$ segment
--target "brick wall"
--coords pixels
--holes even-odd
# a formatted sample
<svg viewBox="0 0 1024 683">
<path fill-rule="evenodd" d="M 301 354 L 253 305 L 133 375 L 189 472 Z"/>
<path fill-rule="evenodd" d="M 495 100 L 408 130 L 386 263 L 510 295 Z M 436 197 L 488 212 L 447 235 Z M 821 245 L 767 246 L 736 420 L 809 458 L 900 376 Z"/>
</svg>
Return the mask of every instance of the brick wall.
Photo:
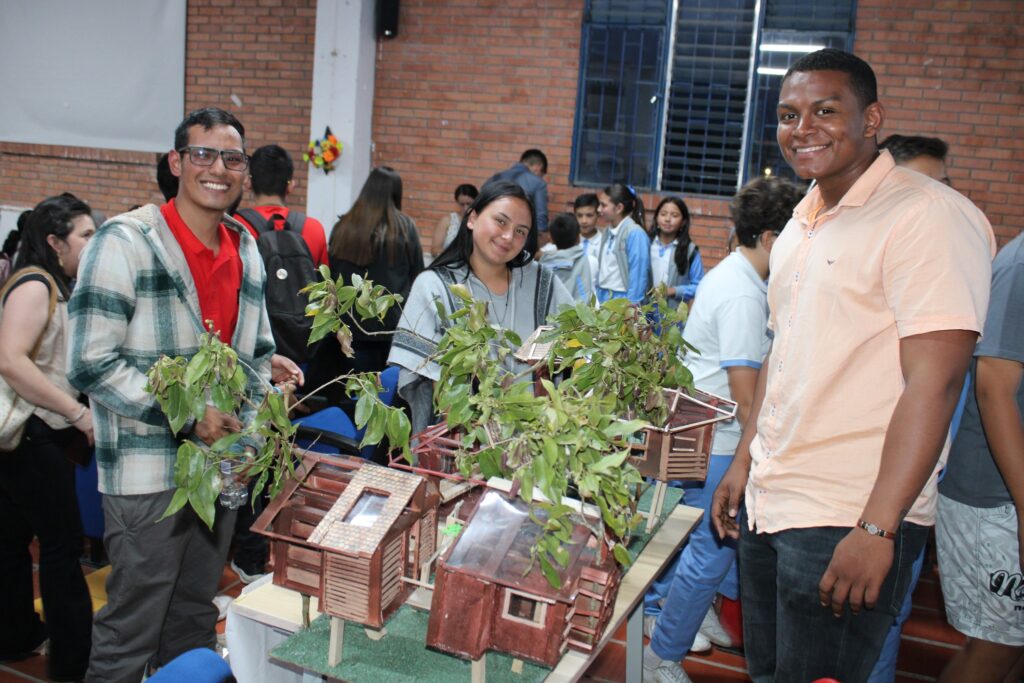
<svg viewBox="0 0 1024 683">
<path fill-rule="evenodd" d="M 855 50 L 874 66 L 880 82 L 880 96 L 888 115 L 882 132 L 940 136 L 950 144 L 949 174 L 954 185 L 986 212 L 1002 245 L 1024 228 L 1024 44 L 1021 40 L 1023 21 L 1019 0 L 905 0 L 897 4 L 885 0 L 858 0 Z"/>
<path fill-rule="evenodd" d="M 188 0 L 185 87 L 186 110 L 215 105 L 234 112 L 246 127 L 248 149 L 272 142 L 283 145 L 296 159 L 297 190 L 293 202 L 304 206 L 306 166 L 301 159 L 309 130 L 316 0 Z M 69 190 L 110 216 L 136 204 L 163 201 L 155 183 L 155 165 L 159 154 L 94 149 L 19 144 L 0 142 L 0 204 L 31 206 L 47 196 Z M 166 131 L 168 150 L 173 142 L 173 130 Z M 233 94 L 242 104 L 232 102 Z"/>
<path fill-rule="evenodd" d="M 478 184 L 494 172 L 512 164 L 524 148 L 538 146 L 548 154 L 551 212 L 565 209 L 580 190 L 567 184 L 578 71 L 582 2 L 575 0 L 401 0 L 399 37 L 379 44 L 374 118 L 375 164 L 392 164 L 405 181 L 405 209 L 417 222 L 428 246 L 429 234 L 439 217 L 451 211 L 451 191 L 462 181 Z M 1024 208 L 1024 93 L 1024 54 L 1019 37 L 1022 22 L 1012 0 L 906 0 L 896 10 L 888 0 L 859 0 L 855 50 L 876 67 L 888 116 L 883 133 L 940 135 L 951 143 L 951 176 L 955 184 L 987 213 L 1002 244 L 1021 231 Z M 729 225 L 726 201 L 718 198 L 685 197 L 693 215 L 692 233 L 710 266 L 722 258 Z M 643 195 L 648 210 L 657 205 L 658 196 Z"/>
</svg>

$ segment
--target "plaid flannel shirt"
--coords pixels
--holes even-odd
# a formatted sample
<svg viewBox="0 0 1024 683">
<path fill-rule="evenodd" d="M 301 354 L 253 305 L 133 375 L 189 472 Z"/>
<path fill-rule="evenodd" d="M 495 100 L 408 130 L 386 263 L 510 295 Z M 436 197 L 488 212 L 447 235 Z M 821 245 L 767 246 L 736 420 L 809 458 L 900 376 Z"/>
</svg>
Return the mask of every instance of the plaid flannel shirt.
<svg viewBox="0 0 1024 683">
<path fill-rule="evenodd" d="M 83 253 L 78 280 L 69 304 L 68 373 L 71 384 L 89 396 L 93 415 L 100 491 L 107 494 L 128 495 L 155 493 L 173 488 L 173 470 L 180 439 L 174 435 L 156 400 L 145 391 L 147 370 L 163 355 L 191 357 L 198 349 L 203 328 L 197 292 L 183 253 L 156 205 L 148 205 L 111 219 L 98 230 Z M 239 300 L 239 313 L 232 346 L 242 361 L 269 381 L 270 358 L 275 349 L 264 301 L 265 270 L 254 239 L 240 224 L 225 216 L 224 224 L 241 234 L 239 249 L 243 271 Z M 249 370 L 249 391 L 258 403 L 265 391 L 263 382 Z M 246 410 L 240 417 L 244 423 L 250 416 Z"/>
</svg>

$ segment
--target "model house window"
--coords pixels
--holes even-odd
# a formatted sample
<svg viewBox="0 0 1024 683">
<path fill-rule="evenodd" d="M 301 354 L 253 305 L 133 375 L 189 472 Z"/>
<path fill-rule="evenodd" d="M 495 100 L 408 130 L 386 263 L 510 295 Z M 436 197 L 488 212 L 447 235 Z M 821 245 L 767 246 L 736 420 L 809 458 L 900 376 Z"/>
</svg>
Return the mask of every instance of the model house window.
<svg viewBox="0 0 1024 683">
<path fill-rule="evenodd" d="M 524 622 L 530 625 L 542 626 L 546 615 L 547 604 L 522 593 L 511 590 L 506 590 L 505 597 L 504 616 L 518 622 Z"/>
<path fill-rule="evenodd" d="M 854 0 L 822 0 L 812 3 L 794 0 L 587 0 L 582 28 L 580 76 L 572 164 L 573 184 L 599 186 L 622 180 L 642 189 L 730 197 L 745 180 L 765 172 L 792 175 L 776 150 L 775 138 L 775 107 L 783 73 L 802 54 L 824 47 L 851 48 L 853 38 Z"/>
<path fill-rule="evenodd" d="M 359 527 L 369 527 L 374 525 L 382 513 L 388 499 L 388 495 L 371 491 L 363 491 L 352 507 L 343 519 L 343 523 Z"/>
</svg>

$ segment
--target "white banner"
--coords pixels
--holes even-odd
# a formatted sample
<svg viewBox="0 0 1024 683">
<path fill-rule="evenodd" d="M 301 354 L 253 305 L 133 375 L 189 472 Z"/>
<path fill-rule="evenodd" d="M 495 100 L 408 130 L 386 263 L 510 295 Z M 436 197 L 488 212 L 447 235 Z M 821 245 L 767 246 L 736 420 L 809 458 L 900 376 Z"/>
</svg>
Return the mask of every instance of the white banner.
<svg viewBox="0 0 1024 683">
<path fill-rule="evenodd" d="M 186 19 L 186 0 L 91 0 L 82 3 L 65 0 L 1 0 L 0 5 L 0 141 L 158 152 L 171 149 L 174 129 L 184 115 L 184 79 Z"/>
</svg>

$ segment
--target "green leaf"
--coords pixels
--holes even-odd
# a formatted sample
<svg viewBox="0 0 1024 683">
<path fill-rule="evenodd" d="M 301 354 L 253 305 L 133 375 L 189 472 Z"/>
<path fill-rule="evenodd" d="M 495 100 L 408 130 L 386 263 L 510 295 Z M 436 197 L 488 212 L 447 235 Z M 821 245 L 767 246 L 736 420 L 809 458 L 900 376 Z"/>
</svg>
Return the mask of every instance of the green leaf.
<svg viewBox="0 0 1024 683">
<path fill-rule="evenodd" d="M 388 408 L 387 429 L 387 435 L 392 448 L 404 446 L 408 446 L 411 429 L 411 425 L 409 420 L 404 411 L 399 408 Z"/>
<path fill-rule="evenodd" d="M 622 465 L 629 454 L 629 449 L 624 449 L 620 451 L 603 457 L 597 462 L 590 466 L 590 471 L 597 473 L 605 473 Z"/>
<path fill-rule="evenodd" d="M 374 411 L 368 423 L 366 431 L 360 444 L 362 446 L 375 445 L 379 443 L 384 435 L 388 418 L 387 414 L 380 411 Z"/>
<path fill-rule="evenodd" d="M 192 358 L 188 364 L 185 376 L 185 384 L 191 386 L 196 384 L 199 379 L 206 374 L 210 367 L 212 359 L 209 350 L 205 348 L 201 348 Z"/>
<path fill-rule="evenodd" d="M 223 413 L 233 413 L 236 407 L 233 397 L 228 387 L 221 385 L 216 385 L 211 388 L 211 399 L 215 407 Z"/>
<path fill-rule="evenodd" d="M 557 589 L 561 587 L 561 579 L 557 571 L 543 553 L 539 555 L 539 562 L 542 573 L 547 581 L 553 588 Z"/>
<path fill-rule="evenodd" d="M 244 435 L 240 432 L 236 432 L 227 434 L 216 441 L 210 446 L 211 450 L 218 453 L 230 450 L 233 445 L 234 447 Z"/>
<path fill-rule="evenodd" d="M 620 543 L 616 543 L 613 549 L 613 554 L 616 560 L 624 567 L 628 567 L 632 564 L 632 560 L 626 548 Z"/>
<path fill-rule="evenodd" d="M 189 499 L 189 492 L 185 489 L 181 487 L 177 488 L 173 497 L 167 508 L 157 521 L 160 521 L 173 515 L 183 508 Z"/>
</svg>

